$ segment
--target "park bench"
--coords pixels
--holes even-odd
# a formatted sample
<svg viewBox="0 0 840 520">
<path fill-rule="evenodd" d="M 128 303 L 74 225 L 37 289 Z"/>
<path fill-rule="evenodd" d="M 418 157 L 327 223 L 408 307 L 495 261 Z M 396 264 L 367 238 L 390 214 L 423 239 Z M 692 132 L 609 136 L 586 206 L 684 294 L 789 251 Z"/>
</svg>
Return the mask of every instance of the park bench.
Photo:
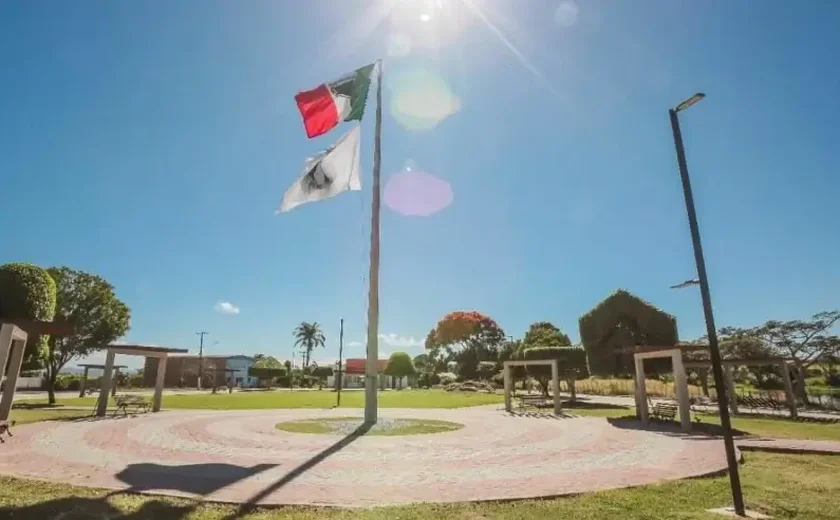
<svg viewBox="0 0 840 520">
<path fill-rule="evenodd" d="M 0 443 L 6 443 L 2 436 L 5 432 L 9 437 L 13 436 L 10 429 L 12 423 L 8 421 L 4 420 L 0 422 Z"/>
<path fill-rule="evenodd" d="M 548 399 L 544 395 L 524 394 L 517 396 L 519 402 L 519 406 L 520 410 L 524 409 L 529 406 L 536 408 L 546 408 L 553 407 L 553 403 L 549 403 Z"/>
<path fill-rule="evenodd" d="M 751 396 L 738 396 L 736 397 L 738 404 L 744 405 L 754 411 L 761 408 L 770 409 L 777 411 L 783 408 L 785 406 L 782 402 L 771 396 L 762 396 L 756 397 L 749 395 Z"/>
<path fill-rule="evenodd" d="M 148 399 L 140 395 L 126 394 L 120 394 L 115 397 L 116 408 L 114 412 L 114 416 L 121 408 L 126 416 L 127 415 L 129 407 L 133 408 L 136 413 L 141 410 L 147 413 L 151 405 Z"/>
<path fill-rule="evenodd" d="M 650 411 L 650 418 L 662 421 L 674 421 L 678 411 L 678 405 L 674 402 L 656 402 Z"/>
</svg>

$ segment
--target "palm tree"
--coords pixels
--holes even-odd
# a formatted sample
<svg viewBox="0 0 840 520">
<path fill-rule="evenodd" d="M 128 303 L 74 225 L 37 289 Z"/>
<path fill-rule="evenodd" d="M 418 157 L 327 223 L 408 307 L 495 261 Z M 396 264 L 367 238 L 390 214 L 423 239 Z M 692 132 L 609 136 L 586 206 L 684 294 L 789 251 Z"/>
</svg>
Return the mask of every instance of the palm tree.
<svg viewBox="0 0 840 520">
<path fill-rule="evenodd" d="M 325 336 L 321 330 L 320 325 L 316 322 L 311 323 L 303 322 L 295 329 L 293 334 L 296 339 L 295 346 L 299 346 L 304 357 L 304 369 L 309 367 L 310 360 L 312 351 L 316 348 L 325 346 Z"/>
</svg>

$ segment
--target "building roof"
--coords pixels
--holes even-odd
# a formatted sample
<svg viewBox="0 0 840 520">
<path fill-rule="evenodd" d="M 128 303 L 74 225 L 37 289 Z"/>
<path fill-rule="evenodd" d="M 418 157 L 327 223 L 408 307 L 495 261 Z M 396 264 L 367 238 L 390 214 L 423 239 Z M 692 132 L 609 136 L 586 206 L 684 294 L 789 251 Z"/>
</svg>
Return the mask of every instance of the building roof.
<svg viewBox="0 0 840 520">
<path fill-rule="evenodd" d="M 204 359 L 226 359 L 231 358 L 236 356 L 220 354 L 205 354 L 201 356 Z M 199 354 L 183 353 L 178 353 L 170 356 L 172 358 L 192 358 L 199 359 Z"/>
<path fill-rule="evenodd" d="M 141 355 L 145 352 L 152 353 L 166 353 L 171 354 L 188 352 L 187 349 L 161 347 L 154 345 L 131 344 L 117 343 L 112 343 L 106 346 L 114 350 L 135 351 L 136 354 Z"/>
<path fill-rule="evenodd" d="M 362 375 L 365 374 L 365 369 L 366 359 L 362 358 L 350 358 L 345 360 L 343 373 L 350 374 L 358 374 Z M 389 359 L 379 359 L 377 363 L 379 372 L 383 372 L 387 365 Z"/>
</svg>

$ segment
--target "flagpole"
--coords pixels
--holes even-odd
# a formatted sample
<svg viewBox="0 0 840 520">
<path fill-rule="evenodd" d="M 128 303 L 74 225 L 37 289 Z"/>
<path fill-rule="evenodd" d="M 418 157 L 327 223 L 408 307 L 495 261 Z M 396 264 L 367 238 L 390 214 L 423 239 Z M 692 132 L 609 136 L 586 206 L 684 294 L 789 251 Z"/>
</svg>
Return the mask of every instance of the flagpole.
<svg viewBox="0 0 840 520">
<path fill-rule="evenodd" d="M 344 327 L 344 321 L 342 317 L 340 320 L 340 339 L 339 352 L 338 371 L 336 379 L 337 383 L 337 402 L 336 407 L 340 407 L 341 390 L 343 385 L 342 374 L 343 343 Z"/>
<path fill-rule="evenodd" d="M 373 172 L 373 187 L 371 221 L 371 234 L 368 315 L 366 371 L 365 384 L 365 423 L 374 425 L 377 421 L 378 358 L 379 286 L 380 240 L 380 195 L 381 138 L 382 102 L 382 61 L 378 60 L 376 64 L 377 76 L 376 106 L 374 145 Z"/>
</svg>

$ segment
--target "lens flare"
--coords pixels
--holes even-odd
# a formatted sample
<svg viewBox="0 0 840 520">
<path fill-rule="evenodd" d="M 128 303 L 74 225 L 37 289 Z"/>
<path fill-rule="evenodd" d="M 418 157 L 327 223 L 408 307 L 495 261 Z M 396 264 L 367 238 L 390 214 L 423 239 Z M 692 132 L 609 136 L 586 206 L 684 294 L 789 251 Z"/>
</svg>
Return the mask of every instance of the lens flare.
<svg viewBox="0 0 840 520">
<path fill-rule="evenodd" d="M 391 99 L 390 106 L 391 114 L 399 124 L 408 130 L 417 131 L 425 131 L 433 128 L 450 116 L 458 112 L 461 107 L 460 99 L 451 91 L 445 80 L 438 75 L 424 68 L 417 67 L 398 70 L 390 75 L 391 80 L 388 86 L 391 91 Z"/>
<path fill-rule="evenodd" d="M 391 176 L 385 186 L 384 195 L 385 204 L 394 211 L 405 216 L 415 216 L 424 217 L 432 215 L 441 211 L 451 204 L 453 200 L 453 193 L 450 184 L 444 180 L 427 173 L 413 169 L 407 169 Z"/>
</svg>

